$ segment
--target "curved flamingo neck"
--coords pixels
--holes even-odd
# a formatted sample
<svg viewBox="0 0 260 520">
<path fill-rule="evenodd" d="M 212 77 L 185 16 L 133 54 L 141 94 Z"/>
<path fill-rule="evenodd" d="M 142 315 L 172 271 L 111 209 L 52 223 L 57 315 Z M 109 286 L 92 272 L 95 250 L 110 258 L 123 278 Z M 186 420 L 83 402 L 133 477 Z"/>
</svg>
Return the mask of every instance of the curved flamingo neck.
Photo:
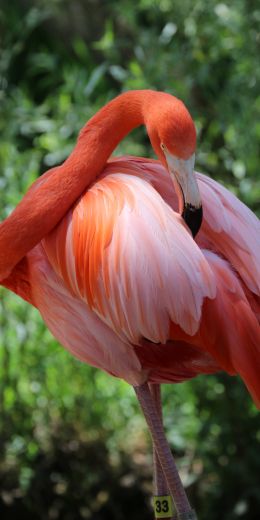
<svg viewBox="0 0 260 520">
<path fill-rule="evenodd" d="M 145 123 L 145 115 L 147 104 L 146 102 L 158 94 L 152 91 L 132 91 L 124 93 L 114 99 L 98 111 L 87 123 L 81 130 L 75 152 L 78 145 L 83 147 L 94 145 L 94 150 L 99 157 L 103 159 L 104 164 L 118 144 L 131 130 Z"/>
<path fill-rule="evenodd" d="M 104 107 L 94 116 L 90 120 L 81 131 L 76 145 L 70 156 L 61 166 L 51 169 L 33 184 L 27 193 L 9 217 L 0 224 L 0 280 L 6 278 L 15 266 L 34 246 L 56 226 L 72 205 L 87 187 L 102 171 L 107 160 L 119 142 L 134 128 L 144 123 L 150 106 L 154 104 L 156 96 L 168 95 L 147 90 L 126 92 L 113 100 Z"/>
</svg>

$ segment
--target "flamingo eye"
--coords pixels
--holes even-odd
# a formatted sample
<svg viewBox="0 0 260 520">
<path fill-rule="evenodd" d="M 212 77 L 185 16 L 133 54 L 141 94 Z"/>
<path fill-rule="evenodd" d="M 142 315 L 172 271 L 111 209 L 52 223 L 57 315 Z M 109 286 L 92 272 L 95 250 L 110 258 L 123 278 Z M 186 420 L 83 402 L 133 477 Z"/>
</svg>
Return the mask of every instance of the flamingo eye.
<svg viewBox="0 0 260 520">
<path fill-rule="evenodd" d="M 163 151 L 165 151 L 166 148 L 164 144 L 162 143 L 161 142 L 160 146 Z"/>
</svg>

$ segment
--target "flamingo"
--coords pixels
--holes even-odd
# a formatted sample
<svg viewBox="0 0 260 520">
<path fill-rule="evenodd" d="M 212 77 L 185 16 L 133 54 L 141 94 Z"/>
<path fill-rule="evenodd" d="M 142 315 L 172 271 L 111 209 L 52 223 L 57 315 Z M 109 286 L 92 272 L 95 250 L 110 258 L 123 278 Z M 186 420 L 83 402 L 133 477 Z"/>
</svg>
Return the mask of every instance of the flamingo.
<svg viewBox="0 0 260 520">
<path fill-rule="evenodd" d="M 38 309 L 47 326 L 60 343 L 79 359 L 125 380 L 134 387 L 152 436 L 155 465 L 155 495 L 172 495 L 178 519 L 196 518 L 183 488 L 163 430 L 159 389 L 161 383 L 180 382 L 204 373 L 210 374 L 222 369 L 231 375 L 240 374 L 256 405 L 260 409 L 259 351 L 260 347 L 260 223 L 256 216 L 228 190 L 207 176 L 194 172 L 196 133 L 192 118 L 182 101 L 169 94 L 147 90 L 126 92 L 113 99 L 91 118 L 81 131 L 75 148 L 63 164 L 48 171 L 32 185 L 16 208 L 0 225 L 0 283 L 16 293 Z M 134 127 L 145 125 L 158 160 L 133 157 L 109 158 L 118 144 Z M 168 511 L 164 518 L 173 517 Z"/>
</svg>

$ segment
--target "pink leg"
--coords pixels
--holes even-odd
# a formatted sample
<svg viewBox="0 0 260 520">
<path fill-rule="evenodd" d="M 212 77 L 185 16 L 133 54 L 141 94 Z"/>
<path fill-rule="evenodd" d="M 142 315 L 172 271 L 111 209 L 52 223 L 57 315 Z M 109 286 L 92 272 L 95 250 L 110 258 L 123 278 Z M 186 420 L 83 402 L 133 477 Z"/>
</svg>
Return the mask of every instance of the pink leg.
<svg viewBox="0 0 260 520">
<path fill-rule="evenodd" d="M 191 508 L 187 497 L 179 476 L 178 471 L 173 458 L 163 430 L 162 424 L 152 397 L 147 383 L 134 387 L 138 399 L 142 409 L 152 437 L 153 442 L 155 446 L 163 472 L 167 482 L 169 490 L 174 502 L 179 520 L 196 520 L 196 514 Z"/>
<path fill-rule="evenodd" d="M 157 453 L 153 442 L 153 447 L 154 469 L 154 484 L 155 494 L 160 496 L 161 495 L 168 495 L 168 488 Z M 160 384 L 149 384 L 149 388 L 155 404 L 157 411 L 158 415 L 162 421 L 161 395 L 160 388 Z"/>
<path fill-rule="evenodd" d="M 168 496 L 168 488 L 160 462 L 154 443 L 153 444 L 153 450 L 154 472 L 154 496 Z M 162 423 L 161 391 L 159 383 L 158 384 L 149 384 L 149 388 L 155 404 L 157 411 L 159 417 Z M 170 519 L 167 520 L 176 520 L 176 515 Z"/>
</svg>

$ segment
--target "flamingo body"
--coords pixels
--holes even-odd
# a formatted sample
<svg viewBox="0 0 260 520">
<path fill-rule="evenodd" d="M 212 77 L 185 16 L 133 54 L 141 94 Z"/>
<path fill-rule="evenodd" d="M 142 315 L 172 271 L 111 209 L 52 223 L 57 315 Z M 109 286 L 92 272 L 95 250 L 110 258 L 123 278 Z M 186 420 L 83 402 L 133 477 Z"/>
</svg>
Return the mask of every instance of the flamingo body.
<svg viewBox="0 0 260 520">
<path fill-rule="evenodd" d="M 258 406 L 260 405 L 259 360 L 260 330 L 259 265 L 256 260 L 259 245 L 259 221 L 237 198 L 217 183 L 203 175 L 197 174 L 204 210 L 204 221 L 196 243 L 180 215 L 176 212 L 177 200 L 166 170 L 157 162 L 126 157 L 110 161 L 97 181 L 84 193 L 56 227 L 34 248 L 28 253 L 26 275 L 20 276 L 20 295 L 27 287 L 27 296 L 39 310 L 48 327 L 56 338 L 78 358 L 136 385 L 146 381 L 159 383 L 183 381 L 201 373 L 212 373 L 223 369 L 230 374 L 240 374 Z"/>
</svg>

